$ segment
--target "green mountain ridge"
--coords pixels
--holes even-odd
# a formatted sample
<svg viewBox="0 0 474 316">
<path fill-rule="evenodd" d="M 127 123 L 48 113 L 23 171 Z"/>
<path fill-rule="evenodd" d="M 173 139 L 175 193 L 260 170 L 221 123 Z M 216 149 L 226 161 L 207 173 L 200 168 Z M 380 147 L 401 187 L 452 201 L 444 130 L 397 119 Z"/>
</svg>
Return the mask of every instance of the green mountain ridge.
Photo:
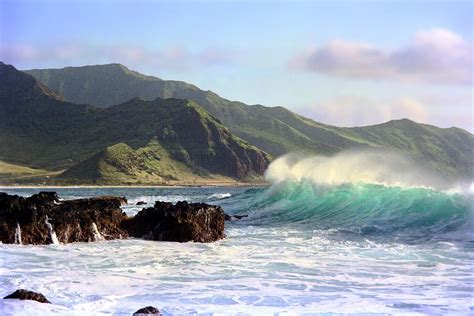
<svg viewBox="0 0 474 316">
<path fill-rule="evenodd" d="M 126 183 L 130 182 L 160 183 L 169 179 L 185 180 L 191 178 L 228 179 L 251 179 L 262 175 L 271 159 L 269 155 L 234 135 L 217 119 L 192 101 L 183 99 L 165 99 L 157 98 L 152 101 L 136 98 L 115 106 L 104 109 L 88 105 L 79 105 L 63 101 L 60 94 L 52 92 L 31 76 L 16 70 L 13 66 L 0 64 L 0 161 L 9 163 L 54 171 L 69 169 L 61 175 L 61 179 L 107 183 Z"/>
<path fill-rule="evenodd" d="M 164 80 L 135 72 L 120 64 L 111 64 L 79 67 L 69 67 L 61 69 L 38 69 L 26 71 L 54 91 L 63 95 L 67 101 L 75 103 L 85 103 L 104 108 L 120 103 L 135 97 L 141 97 L 148 101 L 158 97 L 167 98 L 189 99 L 194 101 L 229 128 L 232 133 L 270 154 L 274 157 L 290 152 L 296 151 L 311 154 L 331 155 L 346 149 L 359 148 L 386 148 L 402 152 L 424 163 L 437 172 L 452 179 L 465 178 L 472 179 L 474 175 L 474 136 L 465 130 L 454 128 L 445 129 L 404 119 L 371 126 L 346 128 L 332 126 L 316 122 L 292 112 L 282 107 L 267 107 L 260 105 L 247 105 L 241 102 L 231 101 L 223 98 L 211 91 L 205 91 L 185 82 Z"/>
</svg>

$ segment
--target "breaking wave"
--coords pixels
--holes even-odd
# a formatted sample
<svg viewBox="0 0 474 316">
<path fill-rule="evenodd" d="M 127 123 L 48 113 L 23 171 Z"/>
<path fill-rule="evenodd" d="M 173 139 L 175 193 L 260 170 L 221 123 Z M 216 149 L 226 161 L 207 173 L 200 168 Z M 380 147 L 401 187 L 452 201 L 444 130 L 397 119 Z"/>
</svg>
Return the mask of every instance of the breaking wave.
<svg viewBox="0 0 474 316">
<path fill-rule="evenodd" d="M 292 225 L 307 230 L 330 230 L 338 232 L 345 238 L 349 235 L 356 237 L 396 240 L 415 243 L 424 241 L 444 239 L 460 239 L 464 241 L 474 241 L 473 194 L 466 190 L 461 194 L 443 190 L 443 184 L 438 177 L 429 173 L 426 169 L 403 157 L 385 152 L 353 153 L 341 153 L 331 158 L 321 157 L 298 158 L 294 156 L 285 156 L 274 161 L 267 170 L 266 177 L 273 185 L 263 189 L 252 189 L 237 197 L 242 200 L 237 205 L 245 206 L 240 213 L 249 213 L 248 221 L 255 225 Z"/>
</svg>

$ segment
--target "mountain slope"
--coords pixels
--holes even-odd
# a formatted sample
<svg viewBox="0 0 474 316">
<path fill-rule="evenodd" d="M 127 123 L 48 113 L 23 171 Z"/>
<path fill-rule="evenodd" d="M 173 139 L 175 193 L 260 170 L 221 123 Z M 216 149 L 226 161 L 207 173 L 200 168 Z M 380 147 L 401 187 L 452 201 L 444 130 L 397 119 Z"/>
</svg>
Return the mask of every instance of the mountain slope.
<svg viewBox="0 0 474 316">
<path fill-rule="evenodd" d="M 135 97 L 142 97 L 147 100 L 152 100 L 158 97 L 163 98 L 172 98 L 189 99 L 194 101 L 220 120 L 231 129 L 233 133 L 275 156 L 303 148 L 310 152 L 327 154 L 334 153 L 342 149 L 365 144 L 365 140 L 347 136 L 344 130 L 312 121 L 297 115 L 282 107 L 269 108 L 260 105 L 250 106 L 240 102 L 232 102 L 219 96 L 211 91 L 204 91 L 188 83 L 177 81 L 167 81 L 151 76 L 146 76 L 131 70 L 120 64 L 77 67 L 69 67 L 61 69 L 32 70 L 26 71 L 45 84 L 51 89 L 64 95 L 69 102 L 91 104 L 104 108 L 123 102 Z"/>
<path fill-rule="evenodd" d="M 444 175 L 455 178 L 463 177 L 470 178 L 474 177 L 474 138 L 472 134 L 460 129 L 443 129 L 406 120 L 394 121 L 373 126 L 350 128 L 341 128 L 322 124 L 296 114 L 282 107 L 267 107 L 259 105 L 248 105 L 227 100 L 210 91 L 205 91 L 187 83 L 176 81 L 167 81 L 154 77 L 142 75 L 119 64 L 103 65 L 27 71 L 53 90 L 63 94 L 67 101 L 78 103 L 88 103 L 103 107 L 107 107 L 134 97 L 142 97 L 150 101 L 158 97 L 166 98 L 170 97 L 193 100 L 224 123 L 236 135 L 276 157 L 291 151 L 301 151 L 309 153 L 332 154 L 348 148 L 383 147 L 402 151 L 420 160 Z"/>
<path fill-rule="evenodd" d="M 117 178 L 124 180 L 131 176 L 148 178 L 152 180 L 194 175 L 202 177 L 214 177 L 218 175 L 240 179 L 262 175 L 269 162 L 269 155 L 232 134 L 221 122 L 192 101 L 180 99 L 157 99 L 149 101 L 139 98 L 105 109 L 87 105 L 78 105 L 62 101 L 59 95 L 50 91 L 31 76 L 18 71 L 12 66 L 0 64 L 0 160 L 10 163 L 51 170 L 67 169 L 78 163 L 80 164 L 64 173 L 63 177 L 75 177 L 80 174 L 92 179 L 112 181 L 111 177 L 104 172 L 103 164 L 93 164 L 93 157 L 102 156 L 96 160 L 116 163 L 131 160 L 135 164 L 129 168 L 119 168 L 112 172 Z M 109 159 L 112 152 L 114 159 Z"/>
<path fill-rule="evenodd" d="M 147 146 L 136 150 L 124 143 L 120 143 L 107 147 L 91 157 L 68 169 L 60 177 L 79 183 L 86 183 L 91 182 L 95 184 L 121 184 L 125 183 L 129 184 L 158 183 L 166 184 L 172 181 L 183 181 L 192 182 L 199 178 L 198 174 L 184 163 L 174 160 L 159 142 L 152 140 Z M 213 176 L 205 174 L 214 180 L 223 180 L 232 181 L 231 178 Z"/>
<path fill-rule="evenodd" d="M 350 128 L 351 132 L 381 147 L 388 147 L 395 148 L 419 158 L 427 164 L 433 165 L 436 170 L 441 170 L 444 174 L 451 175 L 461 175 L 471 179 L 474 177 L 474 166 L 473 162 L 474 158 L 474 138 L 472 134 L 464 130 L 457 128 L 444 129 L 429 125 L 417 123 L 407 119 L 390 121 L 386 123 L 371 126 Z"/>
</svg>

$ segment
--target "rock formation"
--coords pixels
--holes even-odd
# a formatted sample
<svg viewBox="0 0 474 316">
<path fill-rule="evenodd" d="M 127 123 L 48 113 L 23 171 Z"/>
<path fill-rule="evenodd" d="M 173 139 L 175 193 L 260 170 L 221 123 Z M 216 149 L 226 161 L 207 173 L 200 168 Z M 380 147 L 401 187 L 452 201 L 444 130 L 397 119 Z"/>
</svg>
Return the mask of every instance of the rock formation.
<svg viewBox="0 0 474 316">
<path fill-rule="evenodd" d="M 32 300 L 37 301 L 41 303 L 51 303 L 43 294 L 30 291 L 23 289 L 19 289 L 17 290 L 11 294 L 3 298 L 6 299 L 13 299 L 28 300 Z"/>
<path fill-rule="evenodd" d="M 9 195 L 5 193 L 0 193 L 0 242 L 5 243 L 30 244 L 45 244 L 96 241 L 104 239 L 111 239 L 124 238 L 128 236 L 127 232 L 119 227 L 126 215 L 119 206 L 127 201 L 122 198 L 109 196 L 65 201 L 60 201 L 55 192 L 42 192 L 26 198 L 15 195 Z"/>
<path fill-rule="evenodd" d="M 129 232 L 130 236 L 152 240 L 186 242 L 190 241 L 201 242 L 212 242 L 224 238 L 224 224 L 225 216 L 221 207 L 200 203 L 195 203 L 179 202 L 174 205 L 171 203 L 157 201 L 153 207 L 143 209 L 134 217 L 124 221 L 123 227 Z"/>
<path fill-rule="evenodd" d="M 146 307 L 138 310 L 132 315 L 135 316 L 147 316 L 151 315 L 156 316 L 162 316 L 162 315 L 158 309 L 152 306 L 148 306 Z"/>
<path fill-rule="evenodd" d="M 142 209 L 135 217 L 130 218 L 121 210 L 121 205 L 127 202 L 124 198 L 107 196 L 82 199 L 61 201 L 55 192 L 41 192 L 28 198 L 0 193 L 0 239 L 1 243 L 30 244 L 54 244 L 76 242 L 86 242 L 125 238 L 130 236 L 152 240 L 186 242 L 190 241 L 201 242 L 211 242 L 224 238 L 224 225 L 225 215 L 221 207 L 200 203 L 179 202 L 175 205 L 164 202 L 156 202 L 154 207 Z"/>
</svg>

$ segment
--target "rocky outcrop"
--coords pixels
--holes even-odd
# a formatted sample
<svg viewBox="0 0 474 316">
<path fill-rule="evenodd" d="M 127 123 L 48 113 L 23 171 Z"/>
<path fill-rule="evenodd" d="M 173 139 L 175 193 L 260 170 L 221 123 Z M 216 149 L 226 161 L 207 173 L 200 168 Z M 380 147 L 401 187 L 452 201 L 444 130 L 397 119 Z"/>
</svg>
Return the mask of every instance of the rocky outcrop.
<svg viewBox="0 0 474 316">
<path fill-rule="evenodd" d="M 28 300 L 32 300 L 37 301 L 41 303 L 51 303 L 43 294 L 30 291 L 23 289 L 19 289 L 17 290 L 11 294 L 3 298 L 6 299 L 13 299 Z"/>
<path fill-rule="evenodd" d="M 135 316 L 147 316 L 151 315 L 156 316 L 162 316 L 162 315 L 158 309 L 152 306 L 148 306 L 146 307 L 138 310 L 132 315 Z"/>
<path fill-rule="evenodd" d="M 190 241 L 201 242 L 211 242 L 224 238 L 224 223 L 226 216 L 220 207 L 201 203 L 179 202 L 175 204 L 163 202 L 156 202 L 154 207 L 142 209 L 135 217 L 128 218 L 120 206 L 126 202 L 125 198 L 107 196 L 82 199 L 61 201 L 55 192 L 41 192 L 27 198 L 0 192 L 0 239 L 1 243 L 30 244 L 54 244 L 76 242 L 85 242 L 125 238 L 130 236 L 152 240 L 186 242 Z"/>
<path fill-rule="evenodd" d="M 123 224 L 124 229 L 128 231 L 130 236 L 152 240 L 186 242 L 190 241 L 201 242 L 212 242 L 221 239 L 225 237 L 224 230 L 225 215 L 221 207 L 200 203 L 195 203 L 179 202 L 175 204 L 164 202 L 156 202 L 154 207 L 142 209 L 135 217 L 125 220 Z"/>
<path fill-rule="evenodd" d="M 30 244 L 43 244 L 96 241 L 101 240 L 123 238 L 128 236 L 127 232 L 121 228 L 121 223 L 127 217 L 120 207 L 127 201 L 123 198 L 108 196 L 64 201 L 60 201 L 55 192 L 42 192 L 26 198 L 15 195 L 9 195 L 5 193 L 0 193 L 0 242 L 5 243 Z"/>
</svg>

